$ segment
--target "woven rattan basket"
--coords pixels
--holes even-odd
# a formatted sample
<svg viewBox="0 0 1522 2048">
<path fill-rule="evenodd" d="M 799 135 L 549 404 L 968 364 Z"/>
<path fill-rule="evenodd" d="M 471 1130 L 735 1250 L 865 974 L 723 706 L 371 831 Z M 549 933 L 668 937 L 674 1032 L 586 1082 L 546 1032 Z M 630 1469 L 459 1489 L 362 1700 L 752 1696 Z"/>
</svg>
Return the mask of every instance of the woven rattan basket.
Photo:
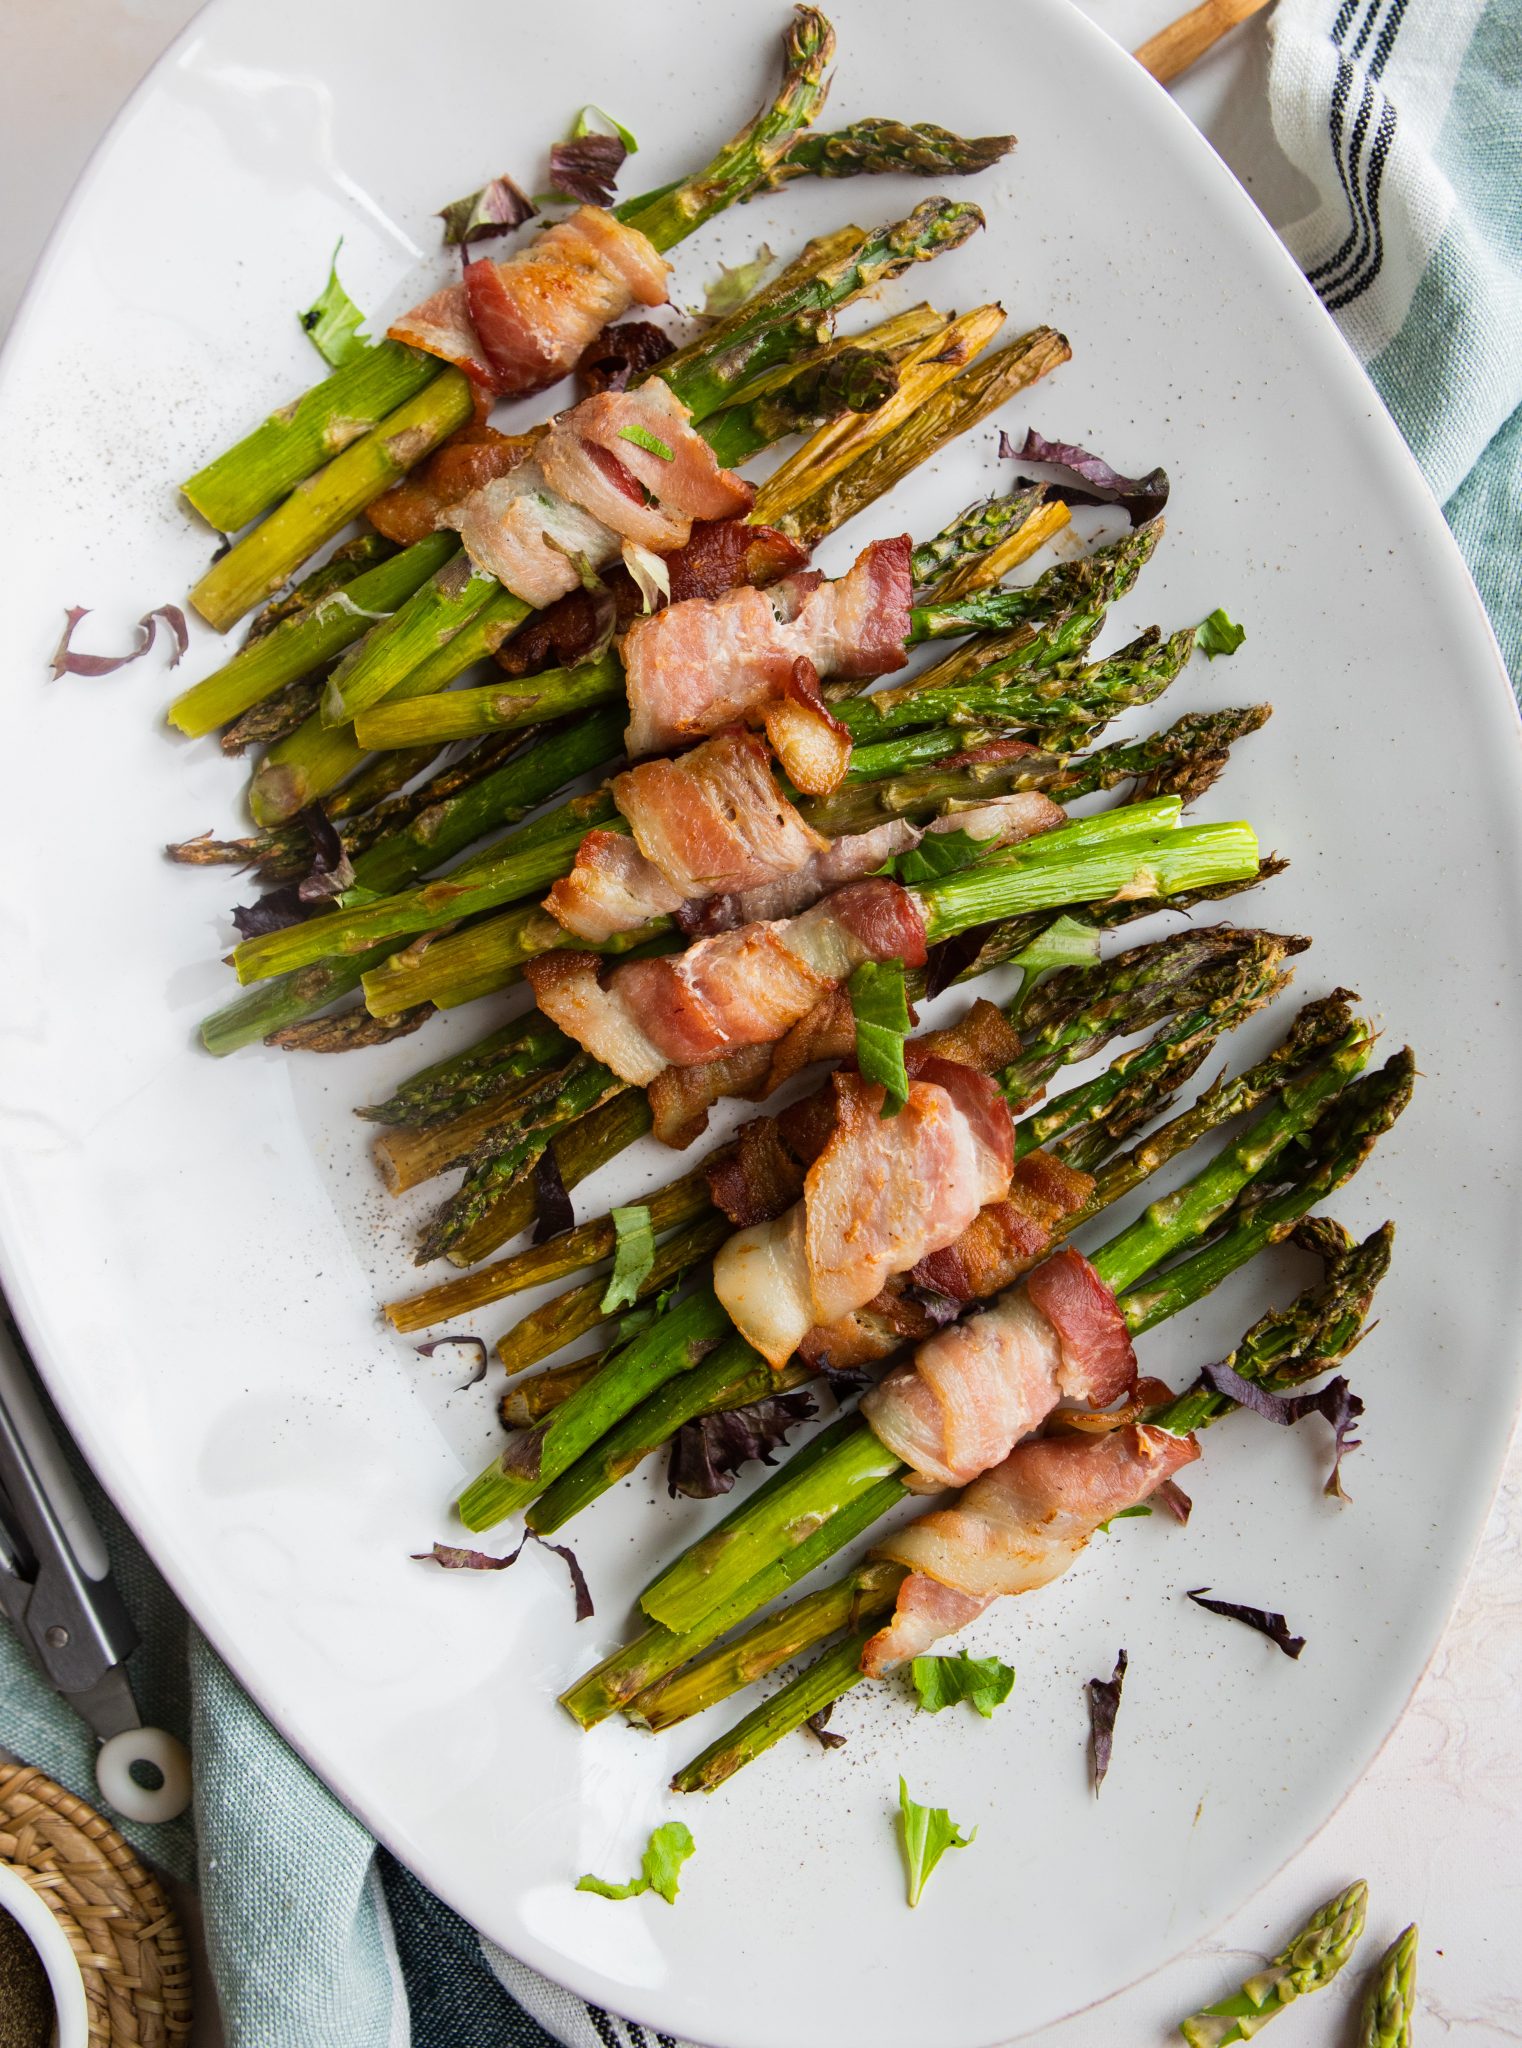
<svg viewBox="0 0 1522 2048">
<path fill-rule="evenodd" d="M 177 2048 L 188 2040 L 192 2008 L 190 1970 L 185 1939 L 163 1889 L 116 1830 L 94 1810 L 33 1768 L 0 1765 L 0 1860 L 14 1866 L 46 1902 L 66 1936 L 83 1974 L 88 2009 L 90 2048 Z"/>
</svg>

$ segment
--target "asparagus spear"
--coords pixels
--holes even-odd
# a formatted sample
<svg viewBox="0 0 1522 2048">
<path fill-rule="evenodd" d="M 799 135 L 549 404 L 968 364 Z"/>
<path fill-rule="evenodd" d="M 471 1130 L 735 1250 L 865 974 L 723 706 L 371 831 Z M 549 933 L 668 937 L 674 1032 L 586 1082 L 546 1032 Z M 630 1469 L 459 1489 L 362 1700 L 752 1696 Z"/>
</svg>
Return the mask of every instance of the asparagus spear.
<svg viewBox="0 0 1522 2048">
<path fill-rule="evenodd" d="M 923 604 L 947 579 L 976 564 L 1017 532 L 1040 506 L 1045 494 L 1045 485 L 1033 484 L 1018 487 L 1006 495 L 987 498 L 968 506 L 939 536 L 916 547 L 911 557 L 911 573 L 916 594 Z"/>
<path fill-rule="evenodd" d="M 811 431 L 821 422 L 843 414 L 866 414 L 881 408 L 899 389 L 900 372 L 892 356 L 880 350 L 856 346 L 820 354 L 822 359 L 804 364 L 784 383 L 745 402 L 730 404 L 713 417 L 705 437 L 721 466 L 735 469 L 754 455 L 791 434 Z"/>
<path fill-rule="evenodd" d="M 638 1694 L 625 1711 L 632 1722 L 656 1732 L 674 1726 L 754 1683 L 843 1629 L 849 1630 L 857 1659 L 870 1628 L 892 1611 L 906 1568 L 887 1560 L 869 1560 L 837 1581 L 778 1610 L 735 1639 Z"/>
<path fill-rule="evenodd" d="M 292 404 L 281 407 L 241 441 L 211 461 L 181 486 L 186 498 L 211 526 L 227 534 L 239 530 L 435 379 L 441 370 L 437 360 L 389 339 L 376 344 L 335 371 Z"/>
<path fill-rule="evenodd" d="M 835 178 L 896 171 L 931 177 L 972 175 L 991 167 L 1014 147 L 1013 135 L 964 138 L 929 123 L 908 124 L 884 119 L 865 119 L 834 133 L 797 136 L 773 172 L 773 183 L 781 184 L 801 175 Z"/>
<path fill-rule="evenodd" d="M 476 1107 L 520 1076 L 539 1070 L 557 1056 L 570 1056 L 573 1043 L 537 1011 L 530 1010 L 473 1046 L 420 1070 L 380 1103 L 359 1108 L 355 1113 L 363 1119 L 397 1126 L 416 1127 Z"/>
<path fill-rule="evenodd" d="M 918 409 L 838 472 L 781 510 L 776 504 L 785 487 L 781 471 L 759 490 L 753 515 L 775 525 L 805 545 L 813 545 L 847 517 L 889 489 L 946 442 L 1070 358 L 1071 350 L 1065 338 L 1049 327 L 1040 327 L 972 366 L 934 392 Z"/>
<path fill-rule="evenodd" d="M 210 566 L 189 592 L 189 601 L 216 630 L 225 631 L 264 598 L 276 592 L 302 562 L 391 484 L 470 419 L 475 408 L 470 383 L 460 371 L 446 368 L 300 485 L 259 525 Z"/>
<path fill-rule="evenodd" d="M 1408 1926 L 1379 1959 L 1370 1977 L 1361 2009 L 1357 2048 L 1411 2048 L 1415 2008 L 1418 1932 L 1415 1924 Z"/>
<path fill-rule="evenodd" d="M 561 1703 L 583 1727 L 588 1729 L 728 1633 L 730 1629 L 803 1578 L 834 1552 L 836 1523 L 830 1523 L 770 1567 L 736 1601 L 716 1608 L 696 1630 L 681 1636 L 654 1623 L 599 1664 L 561 1696 Z M 896 1480 L 883 1483 L 843 1509 L 837 1518 L 843 1542 L 854 1541 L 903 1498 L 903 1489 Z M 813 1447 L 807 1444 L 795 1455 L 803 1456 Z M 823 1443 L 826 1432 L 813 1443 Z"/>
<path fill-rule="evenodd" d="M 1247 1979 L 1240 1991 L 1182 2022 L 1179 2031 L 1190 2048 L 1227 2048 L 1227 2044 L 1255 2037 L 1262 2026 L 1295 1999 L 1326 1986 L 1349 1960 L 1363 1932 L 1367 1906 L 1367 1885 L 1360 1880 L 1324 1903 L 1264 1970 Z"/>
<path fill-rule="evenodd" d="M 454 552 L 455 537 L 437 533 L 375 566 L 309 609 L 298 613 L 249 643 L 220 669 L 182 692 L 170 705 L 167 715 L 171 724 L 191 738 L 201 736 L 234 719 L 291 682 L 299 680 L 352 644 L 378 619 L 389 615 L 420 589 Z"/>
<path fill-rule="evenodd" d="M 933 197 L 914 208 L 908 216 L 871 232 L 849 229 L 814 246 L 822 259 L 801 272 L 797 267 L 763 291 L 731 321 L 725 322 L 693 345 L 663 360 L 654 370 L 699 420 L 707 418 L 758 377 L 826 342 L 829 317 L 852 300 L 901 275 L 911 264 L 933 259 L 960 246 L 984 224 L 981 210 L 970 204 Z"/>
<path fill-rule="evenodd" d="M 623 668 L 616 654 L 611 651 L 575 667 L 548 669 L 515 683 L 506 682 L 384 702 L 357 715 L 353 735 L 359 748 L 381 750 L 427 743 L 435 746 L 496 731 L 521 729 L 547 718 L 557 718 L 606 704 L 619 704 L 624 692 Z"/>
</svg>

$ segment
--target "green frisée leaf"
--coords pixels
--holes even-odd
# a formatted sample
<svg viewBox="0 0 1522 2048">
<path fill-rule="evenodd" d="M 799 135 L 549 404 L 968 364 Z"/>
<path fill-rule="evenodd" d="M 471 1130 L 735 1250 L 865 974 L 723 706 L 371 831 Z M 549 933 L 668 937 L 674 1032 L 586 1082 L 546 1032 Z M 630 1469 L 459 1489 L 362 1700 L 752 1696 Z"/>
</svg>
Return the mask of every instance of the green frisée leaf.
<svg viewBox="0 0 1522 2048">
<path fill-rule="evenodd" d="M 656 1827 L 643 1854 L 640 1876 L 625 1883 L 614 1883 L 586 1873 L 577 1880 L 576 1889 L 614 1900 L 624 1900 L 654 1890 L 670 1904 L 675 1904 L 679 1889 L 679 1874 L 682 1866 L 694 1852 L 695 1846 L 691 1833 L 684 1823 L 672 1822 Z"/>
<path fill-rule="evenodd" d="M 903 1045 L 911 1026 L 902 961 L 882 962 L 865 962 L 855 970 L 848 984 L 856 1031 L 856 1054 L 859 1071 L 868 1080 L 882 1085 L 887 1093 L 882 1115 L 896 1114 L 907 1101 L 908 1084 Z"/>
<path fill-rule="evenodd" d="M 935 1713 L 966 1700 L 983 1718 L 990 1718 L 995 1708 L 1008 1698 L 1016 1679 L 1015 1669 L 996 1657 L 976 1658 L 961 1653 L 917 1656 L 911 1664 L 911 1675 L 921 1709 Z"/>
<path fill-rule="evenodd" d="M 751 262 L 722 268 L 717 279 L 707 287 L 701 312 L 703 317 L 718 320 L 735 311 L 751 296 L 776 260 L 774 253 L 764 242 Z"/>
<path fill-rule="evenodd" d="M 620 429 L 618 437 L 667 462 L 674 460 L 673 450 L 652 432 L 640 424 L 636 423 Z"/>
<path fill-rule="evenodd" d="M 366 317 L 351 299 L 339 280 L 335 263 L 343 243 L 341 238 L 334 251 L 327 284 L 311 307 L 299 315 L 301 325 L 325 361 L 333 368 L 338 368 L 367 352 L 374 344 L 360 332 Z"/>
<path fill-rule="evenodd" d="M 628 155 L 637 153 L 639 146 L 633 132 L 595 104 L 588 104 L 581 109 L 572 128 L 570 139 L 574 141 L 589 135 L 600 133 L 611 133 L 619 139 Z"/>
<path fill-rule="evenodd" d="M 1101 943 L 1099 926 L 1071 917 L 1063 916 L 1056 919 L 1025 948 L 1013 956 L 1009 964 L 1034 974 L 1074 965 L 1091 965 L 1100 957 Z"/>
<path fill-rule="evenodd" d="M 1108 1533 L 1114 1520 L 1150 1517 L 1153 1511 L 1151 1507 L 1145 1504 L 1140 1504 L 1123 1509 L 1097 1525 L 1096 1533 Z"/>
<path fill-rule="evenodd" d="M 911 1907 L 917 1906 L 926 1883 L 942 1856 L 948 1849 L 968 1846 L 976 1838 L 977 1830 L 964 1837 L 945 1809 L 922 1806 L 910 1797 L 902 1775 L 899 1782 L 899 1833 L 908 1873 L 908 1902 Z"/>
<path fill-rule="evenodd" d="M 1233 621 L 1223 608 L 1217 608 L 1200 623 L 1196 635 L 1196 643 L 1209 659 L 1233 654 L 1245 641 L 1245 629 Z"/>
<path fill-rule="evenodd" d="M 636 1303 L 640 1287 L 654 1263 L 655 1245 L 649 1209 L 644 1204 L 612 1209 L 611 1214 L 615 1229 L 615 1253 L 613 1270 L 601 1303 L 604 1314 Z"/>
<path fill-rule="evenodd" d="M 893 857 L 887 868 L 902 885 L 911 886 L 936 880 L 967 867 L 983 857 L 989 850 L 987 843 L 976 840 L 964 830 L 955 829 L 941 832 L 927 832 L 918 844 Z"/>
</svg>

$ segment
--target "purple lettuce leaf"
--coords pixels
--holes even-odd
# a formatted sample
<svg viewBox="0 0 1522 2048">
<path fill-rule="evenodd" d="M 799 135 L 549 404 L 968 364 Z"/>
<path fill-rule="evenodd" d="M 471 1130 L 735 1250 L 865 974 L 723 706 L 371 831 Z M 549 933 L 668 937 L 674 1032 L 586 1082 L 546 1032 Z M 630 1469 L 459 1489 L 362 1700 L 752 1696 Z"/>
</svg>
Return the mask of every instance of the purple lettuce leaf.
<svg viewBox="0 0 1522 2048">
<path fill-rule="evenodd" d="M 1085 1687 L 1090 1723 L 1093 1786 L 1097 1798 L 1112 1759 L 1114 1732 L 1128 1661 L 1128 1653 L 1121 1647 L 1111 1679 L 1090 1679 Z"/>
<path fill-rule="evenodd" d="M 1224 1362 L 1204 1367 L 1200 1377 L 1206 1386 L 1255 1414 L 1280 1426 L 1292 1426 L 1308 1414 L 1319 1414 L 1334 1431 L 1334 1460 L 1323 1491 L 1327 1496 L 1349 1501 L 1339 1476 L 1343 1455 L 1362 1446 L 1360 1439 L 1351 1433 L 1366 1409 L 1362 1399 L 1351 1391 L 1347 1379 L 1340 1374 L 1315 1391 L 1279 1395 L 1240 1375 Z"/>
<path fill-rule="evenodd" d="M 1001 459 L 1040 463 L 1065 472 L 1057 481 L 1047 483 L 1048 494 L 1066 504 L 1118 504 L 1125 510 L 1133 528 L 1144 524 L 1162 513 L 1171 490 L 1167 473 L 1159 466 L 1141 477 L 1128 477 L 1115 470 L 1101 458 L 1075 444 L 1048 441 L 1032 428 L 1018 450 L 1004 431 L 1000 432 L 998 452 Z"/>
<path fill-rule="evenodd" d="M 818 1413 L 814 1398 L 806 1389 L 770 1396 L 745 1406 L 690 1420 L 682 1425 L 673 1439 L 668 1470 L 668 1494 L 700 1499 L 712 1498 L 731 1491 L 739 1468 L 754 1458 L 769 1466 L 775 1463 L 772 1453 L 785 1443 L 788 1430 Z"/>
<path fill-rule="evenodd" d="M 89 655 L 71 652 L 72 635 L 91 608 L 70 606 L 66 613 L 66 625 L 51 661 L 51 679 L 56 680 L 67 674 L 89 678 L 105 677 L 136 661 L 149 651 L 156 641 L 158 621 L 162 620 L 173 636 L 175 648 L 169 662 L 170 669 L 176 667 L 188 646 L 188 631 L 184 614 L 178 606 L 167 604 L 153 608 L 137 622 L 137 644 L 128 652 L 119 656 Z"/>
<path fill-rule="evenodd" d="M 551 181 L 555 192 L 593 206 L 606 207 L 612 201 L 617 176 L 629 152 L 620 136 L 589 132 L 571 140 L 553 145 L 549 154 Z"/>
<path fill-rule="evenodd" d="M 1198 1605 L 1214 1613 L 1237 1621 L 1266 1636 L 1289 1658 L 1298 1660 L 1307 1639 L 1292 1634 L 1283 1614 L 1243 1604 L 1204 1597 L 1210 1589 L 1202 1587 L 1187 1591 L 1187 1596 Z"/>
<path fill-rule="evenodd" d="M 469 1379 L 455 1390 L 463 1391 L 480 1383 L 488 1371 L 489 1352 L 485 1340 L 476 1334 L 448 1334 L 417 1344 L 413 1348 L 421 1355 L 431 1358 L 439 1348 L 450 1346 L 477 1347 L 478 1358 Z"/>
<path fill-rule="evenodd" d="M 828 1751 L 844 1746 L 847 1740 L 846 1736 L 830 1730 L 827 1725 L 832 1715 L 835 1703 L 830 1701 L 805 1721 L 804 1725 L 817 1739 L 821 1746 Z"/>
<path fill-rule="evenodd" d="M 446 245 L 461 247 L 507 233 L 537 214 L 537 208 L 512 179 L 504 174 L 492 180 L 479 190 L 440 209 L 438 217 L 444 222 L 444 241 Z"/>
<path fill-rule="evenodd" d="M 578 1623 L 594 1615 L 595 1609 L 584 1573 L 571 1547 L 549 1542 L 531 1530 L 526 1530 L 516 1548 L 503 1557 L 479 1551 L 435 1542 L 429 1552 L 412 1554 L 415 1561 L 433 1562 L 445 1569 L 462 1569 L 480 1571 L 501 1571 L 515 1564 L 527 1543 L 532 1541 L 559 1557 L 567 1566 L 570 1576 L 575 1606 L 575 1619 Z"/>
<path fill-rule="evenodd" d="M 535 1164 L 533 1175 L 535 1219 L 531 1242 L 540 1244 L 575 1227 L 575 1218 L 572 1200 L 565 1186 L 553 1146 L 547 1144 Z"/>
</svg>

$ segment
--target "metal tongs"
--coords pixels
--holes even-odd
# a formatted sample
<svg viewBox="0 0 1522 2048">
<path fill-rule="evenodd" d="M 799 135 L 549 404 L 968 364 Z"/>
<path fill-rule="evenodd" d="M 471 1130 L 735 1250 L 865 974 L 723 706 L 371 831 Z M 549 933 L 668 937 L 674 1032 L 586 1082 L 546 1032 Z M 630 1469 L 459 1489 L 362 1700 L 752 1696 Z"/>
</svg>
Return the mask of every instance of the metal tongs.
<svg viewBox="0 0 1522 2048">
<path fill-rule="evenodd" d="M 0 1299 L 0 1609 L 9 1617 L 40 1673 L 101 1739 L 95 1772 L 102 1797 L 128 1820 L 157 1823 L 178 1817 L 191 1803 L 190 1765 L 184 1746 L 165 1730 L 143 1727 L 124 1665 L 141 1638 L 112 1579 L 105 1546 L 40 1406 L 19 1335 Z"/>
</svg>

